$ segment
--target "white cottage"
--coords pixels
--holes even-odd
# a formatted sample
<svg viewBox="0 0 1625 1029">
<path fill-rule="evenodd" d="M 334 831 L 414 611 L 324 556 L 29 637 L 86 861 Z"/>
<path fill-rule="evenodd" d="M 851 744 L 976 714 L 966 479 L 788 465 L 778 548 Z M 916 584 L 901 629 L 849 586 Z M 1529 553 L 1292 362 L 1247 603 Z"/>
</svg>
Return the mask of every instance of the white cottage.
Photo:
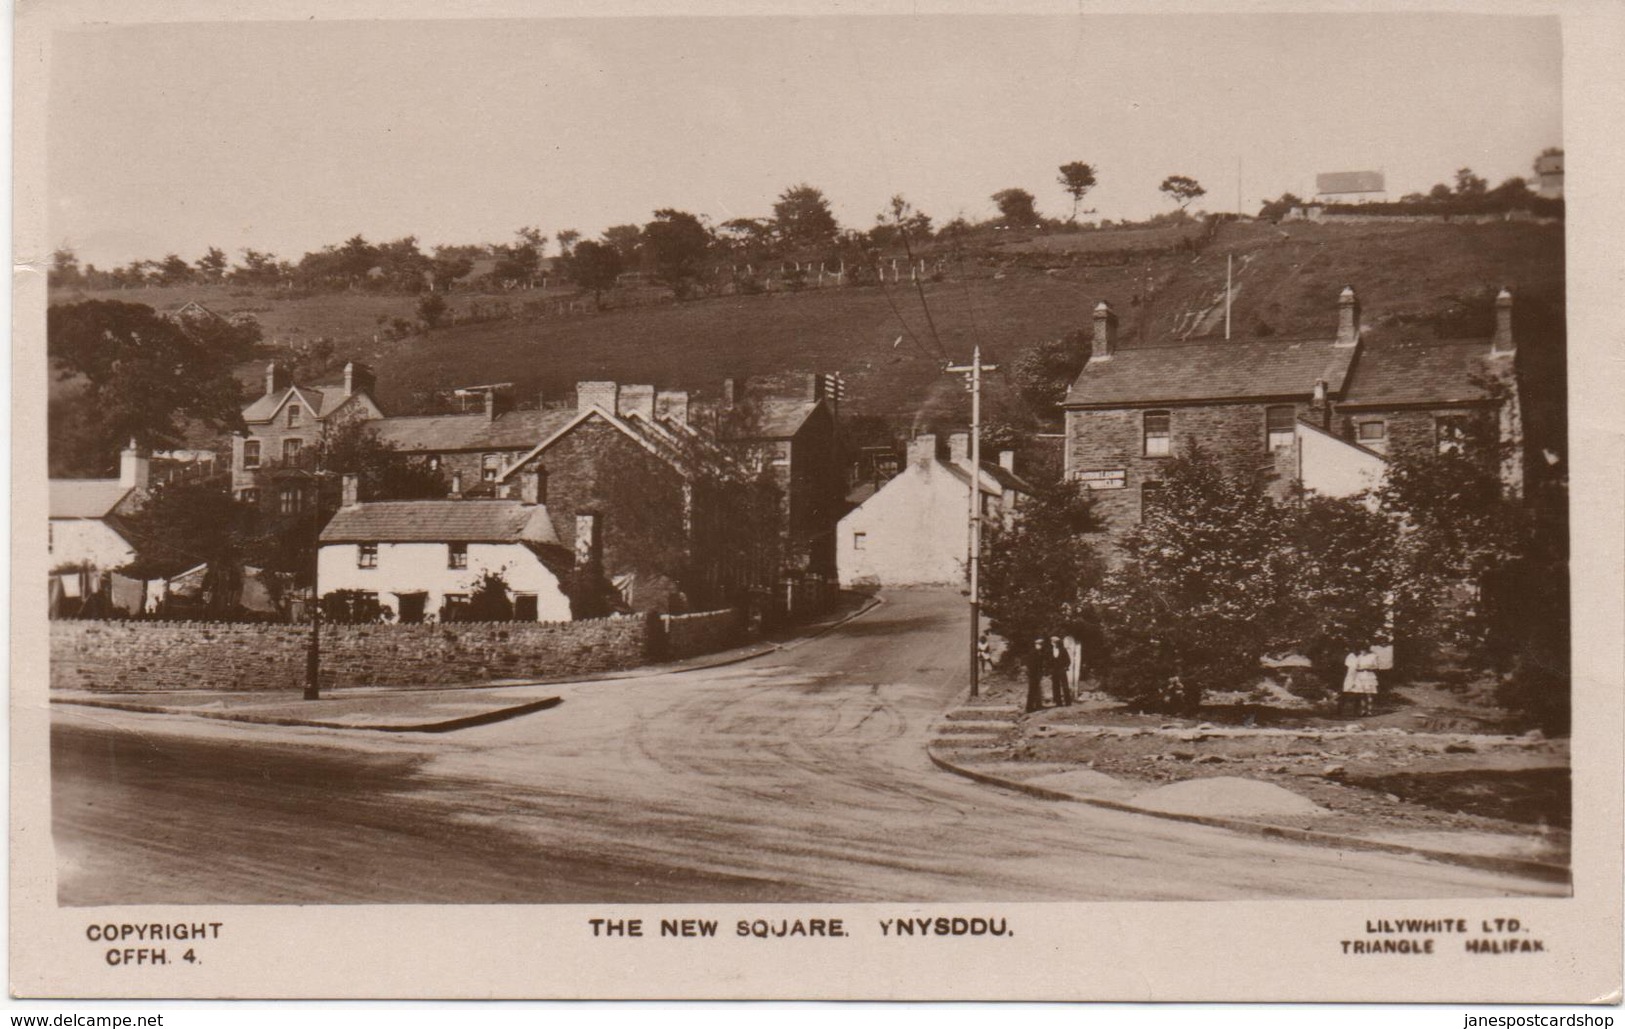
<svg viewBox="0 0 1625 1029">
<path fill-rule="evenodd" d="M 571 608 L 562 583 L 574 564 L 572 552 L 561 544 L 545 505 L 538 502 L 539 483 L 533 474 L 522 479 L 520 499 L 452 499 L 358 502 L 356 477 L 345 476 L 343 503 L 321 534 L 317 568 L 320 594 L 353 589 L 373 596 L 400 621 L 455 620 L 485 572 L 501 573 L 511 593 L 516 621 L 562 621 L 571 619 Z"/>
<path fill-rule="evenodd" d="M 121 453 L 120 476 L 116 479 L 51 479 L 48 484 L 49 520 L 48 551 L 53 569 L 68 566 L 106 571 L 128 564 L 136 558 L 136 546 L 120 518 L 135 511 L 145 497 L 150 483 L 150 462 L 133 444 Z"/>
<path fill-rule="evenodd" d="M 910 443 L 907 466 L 839 522 L 837 534 L 837 567 L 843 585 L 956 585 L 964 582 L 969 548 L 968 523 L 969 492 L 973 480 L 968 452 L 968 433 L 951 435 L 946 458 L 939 453 L 937 436 L 922 433 Z M 980 496 L 982 517 L 989 523 L 1012 518 L 1022 498 L 1033 494 L 1033 488 L 1013 472 L 1011 451 L 1001 452 L 999 464 L 984 462 L 975 479 Z"/>
</svg>

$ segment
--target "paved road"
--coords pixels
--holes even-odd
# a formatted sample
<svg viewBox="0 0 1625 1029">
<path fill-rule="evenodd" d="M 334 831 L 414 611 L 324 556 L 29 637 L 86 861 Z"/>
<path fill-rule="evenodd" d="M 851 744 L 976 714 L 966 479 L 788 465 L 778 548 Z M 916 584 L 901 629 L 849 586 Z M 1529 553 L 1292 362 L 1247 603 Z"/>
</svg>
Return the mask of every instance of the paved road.
<svg viewBox="0 0 1625 1029">
<path fill-rule="evenodd" d="M 1385 898 L 1558 893 L 1557 887 L 1402 857 L 1316 848 L 1019 795 L 961 780 L 930 765 L 923 746 L 933 720 L 963 690 L 960 599 L 954 595 L 902 592 L 871 613 L 794 649 L 729 668 L 569 687 L 558 709 L 436 738 L 246 726 L 173 717 L 58 708 L 53 733 L 53 797 L 64 904 L 147 903 L 988 900 L 1327 897 Z"/>
</svg>

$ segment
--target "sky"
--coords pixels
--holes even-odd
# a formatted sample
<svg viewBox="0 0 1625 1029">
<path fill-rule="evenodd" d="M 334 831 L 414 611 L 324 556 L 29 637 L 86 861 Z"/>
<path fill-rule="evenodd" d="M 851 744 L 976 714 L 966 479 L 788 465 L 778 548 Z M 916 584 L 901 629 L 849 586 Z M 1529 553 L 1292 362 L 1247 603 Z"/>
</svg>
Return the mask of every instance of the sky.
<svg viewBox="0 0 1625 1029">
<path fill-rule="evenodd" d="M 1554 17 L 1394 14 L 970 15 L 198 23 L 71 28 L 52 35 L 47 112 L 49 239 L 101 268 L 174 252 L 192 261 L 208 247 L 266 249 L 287 260 L 358 233 L 377 241 L 415 235 L 422 245 L 507 241 L 521 225 L 595 234 L 671 206 L 711 217 L 766 216 L 785 188 L 805 181 L 824 191 L 843 226 L 867 228 L 895 192 L 941 222 L 993 216 L 992 193 L 1013 186 L 1035 193 L 1041 213 L 1065 217 L 1072 203 L 1056 182 L 1058 165 L 1080 159 L 1096 166 L 1100 183 L 1084 202 L 1095 218 L 1141 218 L 1173 206 L 1156 188 L 1167 174 L 1192 175 L 1209 190 L 1199 206 L 1245 211 L 1285 192 L 1312 193 L 1317 171 L 1384 170 L 1391 196 L 1426 189 L 1467 165 L 1494 183 L 1525 174 L 1541 148 L 1562 144 L 1561 37 Z"/>
</svg>

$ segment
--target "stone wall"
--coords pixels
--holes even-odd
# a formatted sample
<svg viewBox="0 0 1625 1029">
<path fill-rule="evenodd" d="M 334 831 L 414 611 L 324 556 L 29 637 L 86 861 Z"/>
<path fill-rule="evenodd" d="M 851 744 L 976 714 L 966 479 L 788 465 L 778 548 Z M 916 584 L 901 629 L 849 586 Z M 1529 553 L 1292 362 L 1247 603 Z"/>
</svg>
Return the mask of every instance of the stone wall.
<svg viewBox="0 0 1625 1029">
<path fill-rule="evenodd" d="M 323 688 L 366 686 L 412 687 L 469 684 L 493 679 L 572 676 L 633 667 L 643 663 L 648 642 L 645 621 L 635 616 L 571 622 L 350 625 L 326 625 L 321 631 Z M 297 690 L 303 687 L 310 628 L 300 624 L 61 620 L 51 623 L 51 687 L 113 691 L 171 690 Z"/>
<path fill-rule="evenodd" d="M 734 608 L 717 611 L 661 616 L 665 639 L 665 656 L 674 659 L 721 650 L 741 643 L 745 640 L 746 629 L 743 611 Z"/>
</svg>

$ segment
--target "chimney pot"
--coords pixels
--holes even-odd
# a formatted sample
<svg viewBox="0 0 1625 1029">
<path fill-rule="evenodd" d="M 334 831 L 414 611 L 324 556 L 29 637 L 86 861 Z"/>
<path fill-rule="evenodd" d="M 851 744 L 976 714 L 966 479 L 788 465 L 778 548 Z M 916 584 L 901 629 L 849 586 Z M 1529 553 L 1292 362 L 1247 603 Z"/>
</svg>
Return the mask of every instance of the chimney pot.
<svg viewBox="0 0 1625 1029">
<path fill-rule="evenodd" d="M 451 483 L 449 496 L 453 498 L 459 498 L 462 494 L 462 473 L 459 471 L 454 471 L 451 476 Z"/>
<path fill-rule="evenodd" d="M 617 414 L 626 416 L 635 415 L 650 423 L 654 421 L 656 391 L 652 385 L 628 385 L 620 388 L 619 394 Z"/>
<path fill-rule="evenodd" d="M 496 399 L 494 390 L 486 390 L 483 395 L 484 414 L 488 422 L 494 421 L 496 416 Z"/>
<path fill-rule="evenodd" d="M 1504 286 L 1499 292 L 1495 300 L 1495 326 L 1491 349 L 1492 356 L 1502 356 L 1514 354 L 1516 347 L 1512 327 L 1513 294 Z"/>
<path fill-rule="evenodd" d="M 138 447 L 133 437 L 120 455 L 120 485 L 128 489 L 147 490 L 150 484 L 150 460 Z"/>
<path fill-rule="evenodd" d="M 950 435 L 948 440 L 949 456 L 951 462 L 958 463 L 968 462 L 970 457 L 969 451 L 970 433 L 958 432 Z"/>
<path fill-rule="evenodd" d="M 523 504 L 534 505 L 541 503 L 541 478 L 540 471 L 535 468 L 527 468 L 521 473 L 520 486 L 520 499 Z"/>
<path fill-rule="evenodd" d="M 577 382 L 577 404 L 579 412 L 584 413 L 596 407 L 611 415 L 617 414 L 619 391 L 619 385 L 612 381 Z"/>
<path fill-rule="evenodd" d="M 937 437 L 933 434 L 918 434 L 910 442 L 908 448 L 908 459 L 910 464 L 929 464 L 937 458 Z"/>
<path fill-rule="evenodd" d="M 1117 340 L 1117 317 L 1104 300 L 1096 305 L 1093 316 L 1093 336 L 1090 360 L 1099 361 L 1110 360 L 1115 351 Z"/>
<path fill-rule="evenodd" d="M 689 393 L 684 390 L 659 390 L 656 395 L 656 414 L 659 418 L 681 425 L 687 425 L 689 417 Z"/>
<path fill-rule="evenodd" d="M 1359 342 L 1360 335 L 1360 309 L 1358 299 L 1355 292 L 1351 286 L 1345 286 L 1338 297 L 1338 326 L 1336 344 L 1340 346 L 1352 346 Z"/>
<path fill-rule="evenodd" d="M 266 366 L 266 380 L 265 389 L 266 395 L 271 395 L 287 388 L 291 381 L 290 373 L 277 362 L 273 361 Z"/>
<path fill-rule="evenodd" d="M 359 475 L 354 473 L 345 473 L 342 478 L 342 507 L 347 508 L 353 508 L 359 505 Z"/>
<path fill-rule="evenodd" d="M 1015 472 L 1015 452 L 1011 450 L 1004 450 L 999 453 L 998 462 L 1001 467 L 1006 470 L 1011 472 Z"/>
</svg>

